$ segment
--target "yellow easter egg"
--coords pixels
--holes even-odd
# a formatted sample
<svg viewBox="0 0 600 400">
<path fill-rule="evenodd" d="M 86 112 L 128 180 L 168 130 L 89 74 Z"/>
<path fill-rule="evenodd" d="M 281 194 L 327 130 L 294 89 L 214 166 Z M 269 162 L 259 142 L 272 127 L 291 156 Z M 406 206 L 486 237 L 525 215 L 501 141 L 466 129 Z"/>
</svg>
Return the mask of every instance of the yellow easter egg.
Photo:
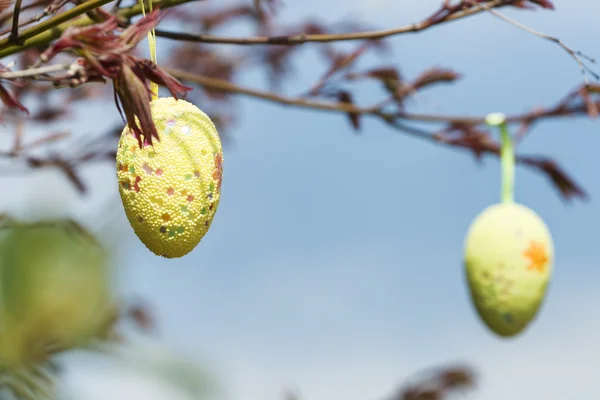
<svg viewBox="0 0 600 400">
<path fill-rule="evenodd" d="M 117 156 L 117 174 L 120 194 L 126 215 L 135 233 L 146 247 L 155 254 L 167 258 L 182 257 L 194 249 L 208 231 L 220 201 L 223 159 L 222 146 L 215 126 L 206 114 L 189 102 L 172 98 L 159 98 L 151 102 L 152 115 L 161 141 L 154 141 L 153 145 L 140 148 L 132 131 L 126 126 L 121 135 Z"/>
<path fill-rule="evenodd" d="M 532 210 L 522 205 L 514 203 L 503 203 L 490 206 L 477 216 L 470 226 L 465 242 L 464 264 L 470 295 L 479 316 L 488 327 L 497 334 L 504 337 L 513 336 L 523 331 L 536 315 L 543 301 L 552 272 L 554 253 L 552 237 L 543 220 Z"/>
</svg>

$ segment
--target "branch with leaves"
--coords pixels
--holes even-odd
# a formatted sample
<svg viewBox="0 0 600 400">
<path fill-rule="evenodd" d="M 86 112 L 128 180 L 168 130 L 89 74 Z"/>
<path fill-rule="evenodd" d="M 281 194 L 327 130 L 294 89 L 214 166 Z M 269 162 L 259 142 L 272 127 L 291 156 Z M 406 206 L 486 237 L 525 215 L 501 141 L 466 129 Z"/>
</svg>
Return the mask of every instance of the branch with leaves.
<svg viewBox="0 0 600 400">
<path fill-rule="evenodd" d="M 50 88 L 70 88 L 62 102 L 64 109 L 74 102 L 108 94 L 92 90 L 93 82 L 112 81 L 118 110 L 124 114 L 124 122 L 132 126 L 141 145 L 159 137 L 150 114 L 148 83 L 152 81 L 168 88 L 174 98 L 189 96 L 211 115 L 222 133 L 236 120 L 235 96 L 247 96 L 291 107 L 346 114 L 353 129 L 358 132 L 364 117 L 375 118 L 397 132 L 435 143 L 470 151 L 479 159 L 484 154 L 499 155 L 499 145 L 485 125 L 484 116 L 467 116 L 411 113 L 406 102 L 422 91 L 435 85 L 456 83 L 462 75 L 449 68 L 431 67 L 408 81 L 397 66 L 382 64 L 366 70 L 356 70 L 357 61 L 367 53 L 387 51 L 386 40 L 409 33 L 415 33 L 483 13 L 489 13 L 514 26 L 558 45 L 572 57 L 587 75 L 598 78 L 585 63 L 595 61 L 569 47 L 557 38 L 541 33 L 501 14 L 498 10 L 503 8 L 538 9 L 554 10 L 553 3 L 547 0 L 478 0 L 444 1 L 438 9 L 420 22 L 384 30 L 369 30 L 355 23 L 330 26 L 311 20 L 293 26 L 279 26 L 276 19 L 279 1 L 258 1 L 214 9 L 210 0 L 187 4 L 191 0 L 157 0 L 152 3 L 157 10 L 134 23 L 132 19 L 143 12 L 138 4 L 122 8 L 120 0 L 105 10 L 111 0 L 92 0 L 81 3 L 76 0 L 35 1 L 26 4 L 16 3 L 11 12 L 5 4 L 0 23 L 8 24 L 0 34 L 0 60 L 9 55 L 17 55 L 21 69 L 0 65 L 0 97 L 6 108 L 6 122 L 15 124 L 15 148 L 2 155 L 12 160 L 21 159 L 31 168 L 60 167 L 83 193 L 86 185 L 76 177 L 75 167 L 89 161 L 111 159 L 120 129 L 116 127 L 100 135 L 104 148 L 95 147 L 96 155 L 88 153 L 67 159 L 55 154 L 46 158 L 30 156 L 21 138 L 24 124 L 57 121 L 67 116 L 70 112 L 44 102 L 41 110 L 28 116 L 18 113 L 30 111 L 23 100 L 29 97 L 42 98 L 56 94 Z M 517 142 L 525 139 L 533 126 L 541 120 L 573 116 L 596 117 L 600 106 L 600 85 L 589 83 L 586 76 L 585 83 L 553 105 L 508 117 L 508 123 L 518 125 Z M 296 96 L 281 95 L 277 89 L 293 69 L 293 57 L 299 46 L 308 44 L 314 45 L 326 67 L 321 77 L 303 93 Z M 587 198 L 587 193 L 553 160 L 545 156 L 518 155 L 516 161 L 547 176 L 565 200 Z M 156 30 L 157 36 L 172 41 L 174 45 L 162 68 L 137 54 L 137 45 L 161 19 L 177 22 L 183 32 Z M 272 90 L 248 88 L 235 84 L 235 79 L 244 69 L 258 66 L 266 70 Z M 375 104 L 360 106 L 352 85 L 366 80 L 379 83 L 385 95 Z M 234 23 L 250 23 L 257 35 L 247 37 L 226 37 L 211 33 Z M 36 143 L 36 148 L 68 137 L 51 132 L 49 140 Z M 220 51 L 220 45 L 239 45 L 239 51 L 226 54 Z M 340 50 L 335 45 L 340 42 L 357 42 L 353 50 Z M 417 127 L 415 123 L 432 125 L 429 130 Z M 9 91 L 9 82 L 15 89 Z"/>
</svg>

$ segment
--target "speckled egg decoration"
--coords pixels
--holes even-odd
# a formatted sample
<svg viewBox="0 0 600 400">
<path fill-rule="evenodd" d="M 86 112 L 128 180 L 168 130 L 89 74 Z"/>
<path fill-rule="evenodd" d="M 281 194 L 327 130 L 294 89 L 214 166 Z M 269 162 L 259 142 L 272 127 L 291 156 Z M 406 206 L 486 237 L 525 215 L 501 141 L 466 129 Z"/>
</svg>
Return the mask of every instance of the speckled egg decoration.
<svg viewBox="0 0 600 400">
<path fill-rule="evenodd" d="M 172 98 L 159 98 L 151 102 L 152 115 L 161 140 L 141 149 L 132 131 L 126 126 L 121 135 L 116 160 L 120 195 L 128 219 L 135 233 L 148 249 L 157 255 L 167 258 L 182 257 L 194 249 L 209 229 L 220 200 L 223 159 L 222 146 L 215 126 L 206 114 L 189 102 Z"/>
<path fill-rule="evenodd" d="M 522 205 L 514 203 L 504 203 L 493 205 L 484 210 L 471 224 L 465 242 L 465 268 L 471 298 L 480 317 L 491 330 L 503 337 L 513 336 L 523 331 L 536 315 L 544 299 L 553 267 L 553 243 L 549 230 L 541 218 L 532 210 Z"/>
</svg>

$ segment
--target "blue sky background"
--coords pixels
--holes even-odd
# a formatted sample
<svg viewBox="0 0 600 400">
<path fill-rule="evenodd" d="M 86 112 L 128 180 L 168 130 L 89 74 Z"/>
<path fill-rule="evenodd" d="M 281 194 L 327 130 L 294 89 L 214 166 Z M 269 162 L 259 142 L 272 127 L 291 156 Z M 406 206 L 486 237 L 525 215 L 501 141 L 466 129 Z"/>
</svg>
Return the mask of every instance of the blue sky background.
<svg viewBox="0 0 600 400">
<path fill-rule="evenodd" d="M 596 121 L 567 119 L 538 125 L 519 151 L 554 156 L 589 191 L 591 202 L 565 205 L 543 176 L 518 168 L 516 200 L 536 210 L 548 224 L 555 240 L 556 264 L 546 302 L 530 328 L 515 340 L 501 340 L 489 333 L 475 314 L 469 301 L 461 263 L 464 236 L 473 217 L 499 198 L 499 164 L 491 157 L 478 167 L 469 154 L 423 142 L 394 132 L 375 120 L 363 119 L 362 135 L 353 135 L 344 116 L 296 109 L 239 98 L 240 124 L 232 131 L 236 145 L 226 149 L 221 204 L 210 231 L 193 253 L 177 261 L 154 257 L 135 237 L 122 212 L 112 163 L 85 168 L 85 177 L 94 182 L 92 197 L 80 199 L 60 175 L 52 171 L 3 178 L 1 205 L 10 212 L 28 215 L 43 204 L 55 213 L 89 216 L 88 223 L 119 243 L 121 290 L 128 296 L 143 296 L 154 306 L 160 325 L 160 342 L 217 369 L 231 399 L 275 400 L 288 388 L 298 389 L 306 400 L 370 400 L 387 394 L 409 374 L 442 363 L 467 362 L 479 369 L 480 389 L 468 398 L 489 400 L 542 398 L 549 400 L 597 396 L 600 323 L 598 290 L 599 228 L 598 138 Z M 431 66 L 450 67 L 465 75 L 456 85 L 429 90 L 417 96 L 410 110 L 479 115 L 497 111 L 512 113 L 555 102 L 583 80 L 577 65 L 563 50 L 485 14 L 420 33 L 389 39 L 394 53 L 386 58 L 409 78 Z M 299 21 L 318 12 L 324 22 L 356 18 L 382 29 L 422 20 L 440 4 L 439 0 L 326 1 L 288 2 L 280 17 L 286 21 Z M 583 0 L 557 3 L 557 12 L 505 12 L 542 31 L 556 35 L 575 48 L 599 58 L 597 18 L 600 4 Z M 120 373 L 83 366 L 73 369 L 69 381 L 90 399 L 172 399 L 140 377 L 127 381 Z M 306 88 L 323 72 L 308 44 L 296 65 L 303 66 L 284 92 L 294 94 Z M 90 106 L 88 120 L 76 126 L 83 132 L 120 117 L 110 104 L 100 107 Z M 252 87 L 265 87 L 262 74 L 250 72 L 239 81 Z M 364 88 L 365 100 L 375 100 L 376 90 Z M 106 214 L 93 214 L 109 200 Z"/>
</svg>

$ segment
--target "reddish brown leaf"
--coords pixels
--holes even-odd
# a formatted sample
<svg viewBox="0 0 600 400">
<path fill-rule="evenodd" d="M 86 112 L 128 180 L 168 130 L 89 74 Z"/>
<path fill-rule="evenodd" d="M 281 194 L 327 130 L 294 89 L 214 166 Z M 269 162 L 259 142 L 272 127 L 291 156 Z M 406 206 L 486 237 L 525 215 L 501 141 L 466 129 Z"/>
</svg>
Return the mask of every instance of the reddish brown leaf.
<svg viewBox="0 0 600 400">
<path fill-rule="evenodd" d="M 373 42 L 365 42 L 360 45 L 354 50 L 350 52 L 339 52 L 332 50 L 330 57 L 333 63 L 321 78 L 309 91 L 309 95 L 314 96 L 318 95 L 321 90 L 325 87 L 331 77 L 332 77 L 339 72 L 348 68 L 356 62 L 358 58 L 366 52 L 373 44 Z"/>
<path fill-rule="evenodd" d="M 140 328 L 146 331 L 153 331 L 155 327 L 154 319 L 152 314 L 148 308 L 138 304 L 139 305 L 134 305 L 129 308 L 128 313 L 129 316 L 136 325 Z"/>
<path fill-rule="evenodd" d="M 326 75 L 331 75 L 334 73 L 347 68 L 350 66 L 373 45 L 373 42 L 366 42 L 356 47 L 356 49 L 350 52 L 337 52 L 332 54 L 332 64 Z"/>
<path fill-rule="evenodd" d="M 65 161 L 61 160 L 57 160 L 56 164 L 59 169 L 63 172 L 68 179 L 75 187 L 81 194 L 85 194 L 87 192 L 87 188 L 83 181 L 79 175 L 75 170 L 72 165 L 71 165 Z"/>
<path fill-rule="evenodd" d="M 160 140 L 159 136 L 152 118 L 150 106 L 151 96 L 148 86 L 142 81 L 138 77 L 128 65 L 124 64 L 120 70 L 118 77 L 113 80 L 116 95 L 117 95 L 123 110 L 128 127 L 132 130 L 138 141 L 140 148 L 146 145 L 152 145 L 153 138 Z M 137 116 L 139 123 L 135 120 Z"/>
<path fill-rule="evenodd" d="M 249 5 L 236 5 L 222 9 L 212 13 L 205 13 L 200 17 L 200 21 L 203 31 L 210 31 L 225 24 L 238 19 L 241 17 L 253 17 L 255 14 L 255 10 Z"/>
<path fill-rule="evenodd" d="M 87 192 L 87 188 L 83 181 L 76 172 L 74 168 L 68 161 L 61 159 L 57 157 L 53 157 L 48 159 L 42 159 L 34 157 L 30 157 L 25 160 L 29 166 L 33 168 L 50 167 L 55 167 L 61 170 L 72 184 L 73 184 L 80 194 L 84 194 Z"/>
<path fill-rule="evenodd" d="M 12 3 L 12 0 L 0 0 L 0 12 L 1 12 L 10 7 Z"/>
<path fill-rule="evenodd" d="M 283 78 L 287 75 L 293 72 L 290 61 L 291 55 L 296 47 L 290 46 L 280 46 L 272 45 L 274 46 L 269 46 L 264 50 L 263 57 L 265 63 L 266 63 L 269 76 L 269 82 L 272 88 L 277 88 Z"/>
<path fill-rule="evenodd" d="M 461 77 L 461 75 L 449 69 L 444 69 L 435 67 L 425 71 L 421 74 L 413 81 L 411 86 L 416 90 L 418 90 L 430 85 L 437 83 L 448 83 L 453 82 Z"/>
<path fill-rule="evenodd" d="M 173 97 L 178 98 L 183 96 L 193 88 L 184 85 L 178 80 L 169 74 L 150 60 L 134 59 L 132 68 L 140 79 L 147 79 L 167 88 Z"/>
<path fill-rule="evenodd" d="M 24 146 L 30 150 L 41 145 L 56 142 L 69 136 L 70 136 L 70 132 L 56 132 L 40 138 L 29 143 Z"/>
<path fill-rule="evenodd" d="M 295 33 L 300 32 L 311 35 L 314 34 L 325 34 L 330 32 L 326 25 L 324 25 L 315 21 L 309 21 L 304 23 L 298 27 L 294 29 Z"/>
<path fill-rule="evenodd" d="M 150 61 L 137 59 L 133 57 L 123 56 L 123 63 L 120 67 L 117 77 L 113 79 L 115 93 L 125 114 L 125 118 L 129 127 L 137 138 L 140 147 L 151 145 L 153 139 L 160 140 L 151 114 L 150 105 L 151 97 L 148 85 L 148 80 L 152 81 L 167 87 L 174 98 L 179 98 L 192 88 L 183 85 L 176 79 Z"/>
<path fill-rule="evenodd" d="M 176 68 L 197 74 L 227 81 L 232 81 L 239 62 L 231 57 L 226 57 L 220 54 L 213 47 L 187 43 L 177 47 L 173 52 L 173 63 Z M 212 90 L 209 88 L 203 88 L 204 93 L 213 100 L 223 101 L 229 99 L 232 94 L 222 91 Z"/>
<path fill-rule="evenodd" d="M 442 136 L 440 140 L 451 145 L 468 149 L 472 151 L 476 156 L 479 159 L 483 153 L 500 154 L 500 148 L 499 144 L 491 139 L 487 133 L 478 129 L 472 125 L 466 124 L 455 124 L 443 131 L 447 134 L 454 134 L 456 135 Z M 564 199 L 568 201 L 577 198 L 584 200 L 588 197 L 587 193 L 555 163 L 551 158 L 517 155 L 515 160 L 519 163 L 525 164 L 537 169 L 549 177 L 555 187 L 561 194 Z"/>
<path fill-rule="evenodd" d="M 519 1 L 516 1 L 512 6 L 517 8 L 528 9 L 535 9 L 535 6 L 542 7 L 540 8 L 554 10 L 555 8 L 554 4 L 551 1 L 547 0 L 523 0 Z"/>
<path fill-rule="evenodd" d="M 0 85 L 0 99 L 4 105 L 10 108 L 14 109 L 18 109 L 23 112 L 29 113 L 28 109 L 15 98 L 11 92 L 7 89 Z"/>
<path fill-rule="evenodd" d="M 407 386 L 399 391 L 397 395 L 393 397 L 393 400 L 441 400 L 447 398 L 450 393 L 454 391 L 470 388 L 474 385 L 474 374 L 466 368 L 458 367 L 447 368 L 434 371 L 418 381 L 414 384 Z"/>
<path fill-rule="evenodd" d="M 384 81 L 391 80 L 397 82 L 402 82 L 401 76 L 397 68 L 391 67 L 381 67 L 379 68 L 371 69 L 365 73 L 365 75 L 374 78 Z"/>
<path fill-rule="evenodd" d="M 44 106 L 38 110 L 31 118 L 36 121 L 41 122 L 49 122 L 58 119 L 67 113 L 66 109 L 62 107 Z"/>
<path fill-rule="evenodd" d="M 127 45 L 132 46 L 136 45 L 137 43 L 146 38 L 148 33 L 159 23 L 162 18 L 163 14 L 159 14 L 159 10 L 154 10 L 136 23 L 131 25 L 126 29 L 122 33 L 119 38 L 119 41 Z"/>
<path fill-rule="evenodd" d="M 44 61 L 50 60 L 59 53 L 68 49 L 84 49 L 97 54 L 103 54 L 117 50 L 123 47 L 118 38 L 113 32 L 119 24 L 115 16 L 101 23 L 83 27 L 70 26 L 64 31 L 59 39 L 51 46 L 41 54 L 40 58 Z"/>
<path fill-rule="evenodd" d="M 472 372 L 465 368 L 461 368 L 457 367 L 443 371 L 439 374 L 439 379 L 443 387 L 448 388 L 454 388 L 452 389 L 461 388 L 472 387 L 474 384 L 474 377 Z"/>
<path fill-rule="evenodd" d="M 520 157 L 520 161 L 536 168 L 545 173 L 550 179 L 555 187 L 566 201 L 570 201 L 576 198 L 583 200 L 587 199 L 588 195 L 581 186 L 574 181 L 571 177 L 558 166 L 556 162 L 550 159 L 542 157 Z"/>
<path fill-rule="evenodd" d="M 81 49 L 86 51 L 78 61 L 79 75 L 66 78 L 66 82 L 56 82 L 69 84 L 76 86 L 83 82 L 97 80 L 102 80 L 106 77 L 113 80 L 116 104 L 121 114 L 136 137 L 140 146 L 151 145 L 153 139 L 160 140 L 150 112 L 150 100 L 149 81 L 168 87 L 173 97 L 179 98 L 192 88 L 183 85 L 176 79 L 150 61 L 137 58 L 129 53 L 150 31 L 160 19 L 159 11 L 155 10 L 124 30 L 121 35 L 116 35 L 117 21 L 114 16 L 101 23 L 85 27 L 70 27 L 61 35 L 60 39 L 43 54 L 44 59 L 48 59 L 60 52 L 69 49 Z"/>
<path fill-rule="evenodd" d="M 161 17 L 158 10 L 154 10 L 141 19 L 124 30 L 121 35 L 117 35 L 115 31 L 118 26 L 117 18 L 113 16 L 100 23 L 82 27 L 71 26 L 64 31 L 59 39 L 41 55 L 42 60 L 46 61 L 51 59 L 57 54 L 66 50 L 81 49 L 92 55 L 85 55 L 86 60 L 94 65 L 99 70 L 103 70 L 97 58 L 106 57 L 116 57 L 123 56 L 133 49 L 138 42 L 144 39 L 150 30 L 157 24 Z M 101 71 L 103 75 L 109 75 L 108 71 Z"/>
<path fill-rule="evenodd" d="M 434 389 L 416 389 L 412 388 L 405 391 L 402 396 L 402 400 L 443 400 L 443 394 L 441 391 Z"/>
<path fill-rule="evenodd" d="M 347 114 L 351 124 L 356 131 L 360 131 L 360 114 L 355 112 L 348 112 Z M 353 105 L 353 96 L 347 91 L 340 91 L 337 95 L 339 102 L 346 104 Z"/>
<path fill-rule="evenodd" d="M 588 115 L 592 118 L 596 118 L 599 114 L 598 108 L 596 104 L 591 98 L 590 94 L 590 90 L 584 86 L 585 87 L 582 87 L 580 91 L 580 95 L 586 105 L 588 111 Z"/>
</svg>

